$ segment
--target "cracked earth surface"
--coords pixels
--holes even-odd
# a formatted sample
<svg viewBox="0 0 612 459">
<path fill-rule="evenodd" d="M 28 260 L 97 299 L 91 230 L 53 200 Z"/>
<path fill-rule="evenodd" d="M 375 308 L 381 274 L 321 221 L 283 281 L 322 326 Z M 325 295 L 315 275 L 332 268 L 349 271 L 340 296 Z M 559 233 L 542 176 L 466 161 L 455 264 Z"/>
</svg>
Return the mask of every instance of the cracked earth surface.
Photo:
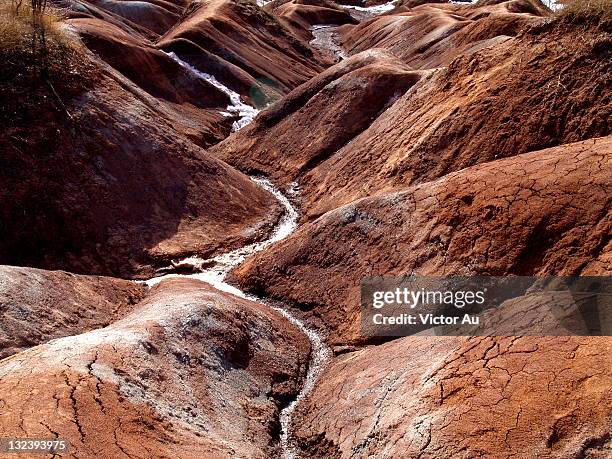
<svg viewBox="0 0 612 459">
<path fill-rule="evenodd" d="M 301 406 L 296 416 L 296 435 L 306 457 L 368 458 L 388 458 L 399 457 L 424 458 L 454 457 L 461 458 L 486 457 L 494 458 L 545 457 L 604 458 L 612 446 L 609 430 L 612 414 L 609 408 L 612 403 L 611 345 L 606 337 L 522 337 L 421 337 L 405 338 L 338 357 L 323 376 L 316 389 Z"/>
</svg>

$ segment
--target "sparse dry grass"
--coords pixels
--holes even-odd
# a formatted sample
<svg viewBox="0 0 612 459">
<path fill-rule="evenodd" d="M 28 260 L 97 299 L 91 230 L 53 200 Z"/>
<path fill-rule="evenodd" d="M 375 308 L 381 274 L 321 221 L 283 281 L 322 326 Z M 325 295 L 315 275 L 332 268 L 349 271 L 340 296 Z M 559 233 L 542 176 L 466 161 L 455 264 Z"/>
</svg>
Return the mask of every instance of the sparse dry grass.
<svg viewBox="0 0 612 459">
<path fill-rule="evenodd" d="M 569 20 L 580 20 L 590 22 L 595 21 L 608 23 L 612 22 L 612 0 L 568 0 L 565 2 L 566 6 L 559 11 L 558 15 L 562 18 Z"/>
<path fill-rule="evenodd" d="M 11 2 L 5 2 L 0 5 L 0 48 L 4 52 L 10 51 L 15 48 L 18 50 L 22 47 L 30 45 L 37 29 L 41 28 L 50 39 L 56 41 L 63 41 L 63 35 L 59 28 L 59 17 L 54 10 L 48 10 L 43 13 L 36 20 L 31 7 L 26 1 L 18 2 L 13 1 Z"/>
<path fill-rule="evenodd" d="M 65 33 L 59 15 L 52 10 L 48 10 L 37 16 L 33 14 L 29 0 L 23 0 L 20 7 L 16 8 L 17 3 L 4 1 L 0 5 L 0 122 L 5 125 L 18 124 L 27 119 L 31 120 L 35 114 L 45 110 L 59 110 L 66 113 L 62 100 L 82 88 L 92 68 L 85 61 L 80 43 Z"/>
<path fill-rule="evenodd" d="M 612 0 L 556 0 L 556 2 L 565 5 L 555 13 L 557 17 L 564 19 L 586 21 L 591 23 L 596 22 L 612 22 Z M 535 10 L 541 9 L 542 10 L 551 11 L 548 6 L 548 1 L 534 0 L 531 2 Z M 480 7 L 500 3 L 507 0 L 478 0 L 472 7 Z"/>
<path fill-rule="evenodd" d="M 25 0 L 20 3 L 14 1 L 3 3 L 0 7 L 0 66 L 2 70 L 0 80 L 22 77 L 27 74 L 39 72 L 47 75 L 52 68 L 59 70 L 76 50 L 76 45 L 68 39 L 61 29 L 60 17 L 52 10 L 48 10 L 39 14 L 34 14 L 29 2 Z"/>
</svg>

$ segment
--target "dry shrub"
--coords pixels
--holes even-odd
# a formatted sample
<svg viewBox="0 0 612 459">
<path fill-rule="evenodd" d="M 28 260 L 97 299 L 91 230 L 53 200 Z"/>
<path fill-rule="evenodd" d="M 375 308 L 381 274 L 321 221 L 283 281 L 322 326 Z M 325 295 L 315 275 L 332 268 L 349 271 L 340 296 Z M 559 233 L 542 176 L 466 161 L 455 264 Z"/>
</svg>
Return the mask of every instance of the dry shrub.
<svg viewBox="0 0 612 459">
<path fill-rule="evenodd" d="M 566 0 L 562 2 L 567 6 L 558 14 L 584 14 L 602 16 L 612 17 L 612 0 Z"/>
<path fill-rule="evenodd" d="M 60 18 L 55 10 L 50 10 L 40 11 L 35 15 L 30 2 L 18 1 L 13 0 L 12 2 L 3 2 L 0 6 L 0 48 L 3 53 L 9 52 L 14 49 L 18 51 L 23 47 L 32 46 L 32 41 L 37 33 L 44 32 L 46 36 L 51 40 L 58 41 L 65 41 L 60 30 Z"/>
<path fill-rule="evenodd" d="M 75 46 L 62 31 L 60 19 L 54 10 L 32 9 L 32 3 L 14 0 L 10 3 L 3 3 L 0 7 L 0 67 L 4 78 L 18 77 L 24 74 L 37 73 L 44 78 L 48 78 L 50 67 L 60 68 L 70 56 L 76 52 Z"/>
<path fill-rule="evenodd" d="M 67 112 L 62 102 L 67 98 L 82 89 L 91 74 L 91 66 L 86 63 L 80 42 L 66 33 L 57 11 L 50 9 L 34 14 L 29 0 L 7 2 L 0 0 L 0 123 L 19 124 L 20 120 L 33 117 L 34 113 L 50 109 L 58 109 L 66 115 Z"/>
</svg>

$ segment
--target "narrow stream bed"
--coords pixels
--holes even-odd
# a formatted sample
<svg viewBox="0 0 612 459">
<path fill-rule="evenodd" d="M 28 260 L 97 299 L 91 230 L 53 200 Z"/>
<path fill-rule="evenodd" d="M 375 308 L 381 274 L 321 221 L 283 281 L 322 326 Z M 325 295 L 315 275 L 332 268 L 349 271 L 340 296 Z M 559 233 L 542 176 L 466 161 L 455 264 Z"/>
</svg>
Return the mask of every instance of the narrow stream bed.
<svg viewBox="0 0 612 459">
<path fill-rule="evenodd" d="M 240 95 L 220 82 L 212 75 L 200 71 L 187 62 L 183 60 L 173 52 L 167 52 L 166 54 L 181 66 L 185 68 L 197 77 L 206 81 L 218 89 L 229 97 L 231 104 L 226 107 L 226 112 L 220 112 L 224 116 L 237 116 L 238 120 L 234 121 L 232 128 L 232 132 L 237 131 L 249 124 L 258 114 L 259 110 L 243 102 Z"/>
<path fill-rule="evenodd" d="M 264 305 L 280 314 L 300 329 L 309 338 L 311 345 L 311 353 L 309 365 L 305 381 L 303 386 L 295 399 L 280 412 L 281 435 L 280 440 L 283 459 L 294 459 L 299 457 L 292 438 L 292 416 L 298 404 L 312 390 L 326 363 L 332 356 L 331 351 L 325 344 L 320 335 L 286 309 L 267 303 L 265 299 L 249 294 L 226 282 L 226 277 L 230 271 L 241 264 L 249 257 L 263 250 L 293 233 L 297 227 L 298 213 L 288 198 L 273 185 L 269 180 L 259 177 L 250 177 L 253 181 L 273 195 L 284 208 L 283 216 L 268 239 L 248 245 L 210 259 L 203 259 L 192 257 L 179 261 L 176 265 L 187 266 L 192 266 L 195 273 L 191 274 L 180 274 L 172 273 L 146 280 L 145 284 L 151 287 L 166 279 L 173 278 L 186 278 L 197 279 L 208 283 L 217 289 Z"/>
<path fill-rule="evenodd" d="M 382 4 L 368 7 L 355 6 L 351 5 L 342 5 L 343 8 L 349 9 L 365 13 L 372 15 L 379 15 L 388 12 L 392 10 L 397 6 L 395 0 Z"/>
<path fill-rule="evenodd" d="M 314 39 L 309 43 L 315 48 L 323 52 L 329 53 L 337 62 L 346 59 L 347 55 L 343 48 L 337 43 L 338 37 L 336 30 L 338 26 L 336 25 L 313 25 L 311 31 Z"/>
<path fill-rule="evenodd" d="M 228 273 L 241 264 L 249 257 L 264 250 L 272 244 L 285 238 L 296 230 L 298 223 L 298 213 L 288 198 L 267 179 L 260 177 L 250 177 L 255 183 L 273 195 L 285 210 L 283 216 L 267 240 L 253 243 L 210 259 L 203 259 L 196 257 L 190 257 L 175 263 L 173 267 L 189 267 L 194 274 L 185 274 L 171 273 L 150 279 L 144 282 L 149 288 L 168 278 L 188 278 L 195 279 L 208 283 L 217 289 L 264 305 L 272 309 L 299 328 L 309 339 L 311 346 L 311 354 L 306 378 L 303 386 L 295 399 L 280 412 L 281 431 L 280 442 L 283 459 L 294 459 L 299 457 L 291 435 L 292 415 L 299 402 L 312 390 L 326 363 L 332 356 L 331 350 L 327 347 L 319 334 L 287 310 L 269 303 L 263 298 L 249 294 L 226 282 Z M 240 117 L 234 123 L 232 131 L 237 131 L 251 122 L 260 111 L 242 102 L 240 95 L 222 84 L 212 75 L 201 72 L 172 52 L 166 54 L 180 65 L 190 71 L 197 77 L 203 79 L 229 96 L 231 103 L 226 109 L 229 114 Z M 289 189 L 292 194 L 297 194 L 297 183 Z"/>
</svg>

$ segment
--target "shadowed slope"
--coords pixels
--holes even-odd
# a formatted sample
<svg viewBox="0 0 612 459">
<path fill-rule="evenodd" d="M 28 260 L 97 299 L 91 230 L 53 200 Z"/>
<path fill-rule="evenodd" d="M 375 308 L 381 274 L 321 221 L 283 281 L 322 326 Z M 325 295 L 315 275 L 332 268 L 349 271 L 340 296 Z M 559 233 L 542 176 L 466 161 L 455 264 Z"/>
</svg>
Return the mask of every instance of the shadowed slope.
<svg viewBox="0 0 612 459">
<path fill-rule="evenodd" d="M 5 47 L 0 50 L 0 119 L 4 126 L 0 133 L 0 182 L 0 263 L 67 269 L 71 271 L 129 276 L 139 273 L 152 273 L 154 264 L 167 264 L 169 258 L 195 252 L 206 255 L 229 249 L 260 237 L 277 221 L 280 210 L 272 196 L 262 190 L 247 177 L 208 155 L 184 136 L 185 125 L 173 123 L 180 114 L 83 50 L 68 37 L 48 36 L 50 65 L 44 78 L 27 36 L 22 37 L 23 45 L 10 51 Z M 193 81 L 192 89 L 202 91 L 224 103 L 225 97 L 208 84 Z M 194 128 L 191 132 L 197 137 L 199 131 Z"/>
</svg>

